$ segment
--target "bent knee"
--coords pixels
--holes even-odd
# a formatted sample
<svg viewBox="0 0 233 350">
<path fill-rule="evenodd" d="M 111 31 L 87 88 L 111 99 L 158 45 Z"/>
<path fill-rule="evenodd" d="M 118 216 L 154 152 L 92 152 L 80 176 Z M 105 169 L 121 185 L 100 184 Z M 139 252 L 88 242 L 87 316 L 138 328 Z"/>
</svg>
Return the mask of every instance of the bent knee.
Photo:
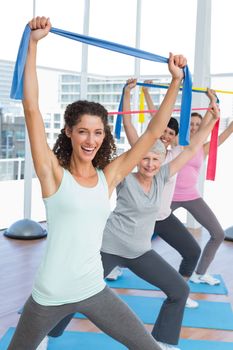
<svg viewBox="0 0 233 350">
<path fill-rule="evenodd" d="M 177 285 L 177 287 L 173 295 L 173 299 L 180 300 L 186 300 L 190 292 L 190 288 L 188 284 L 184 278 L 182 277 L 181 277 L 179 285 Z"/>
<path fill-rule="evenodd" d="M 223 241 L 225 237 L 225 234 L 223 230 L 219 231 L 218 232 L 218 233 L 211 237 L 212 241 L 217 245 L 220 245 Z"/>
<path fill-rule="evenodd" d="M 199 245 L 196 246 L 189 252 L 190 253 L 186 255 L 188 256 L 183 256 L 183 258 L 187 261 L 197 261 L 199 258 L 201 254 L 201 249 Z"/>
</svg>

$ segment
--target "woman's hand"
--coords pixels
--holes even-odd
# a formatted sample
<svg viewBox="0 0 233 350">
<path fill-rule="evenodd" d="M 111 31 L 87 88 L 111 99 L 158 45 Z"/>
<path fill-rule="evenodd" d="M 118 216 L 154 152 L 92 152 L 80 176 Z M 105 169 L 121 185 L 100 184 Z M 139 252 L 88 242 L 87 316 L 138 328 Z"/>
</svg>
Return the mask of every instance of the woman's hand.
<svg viewBox="0 0 233 350">
<path fill-rule="evenodd" d="M 30 40 L 37 42 L 44 37 L 47 36 L 51 28 L 51 26 L 50 19 L 43 16 L 44 17 L 36 17 L 31 20 L 28 24 L 32 31 L 31 32 Z"/>
<path fill-rule="evenodd" d="M 134 88 L 135 88 L 137 81 L 137 79 L 131 78 L 127 80 L 126 83 L 125 89 L 125 93 L 127 92 L 131 93 L 129 92 Z"/>
<path fill-rule="evenodd" d="M 217 96 L 215 90 L 207 88 L 207 92 L 206 93 L 210 101 L 209 108 L 210 111 L 214 119 L 219 119 L 220 117 L 220 111 L 219 106 L 217 102 Z"/>
<path fill-rule="evenodd" d="M 215 102 L 217 102 L 217 96 L 215 90 L 207 88 L 207 89 L 206 93 L 210 101 L 210 103 Z"/>
<path fill-rule="evenodd" d="M 169 57 L 168 67 L 173 79 L 176 79 L 181 81 L 184 77 L 183 69 L 187 64 L 187 59 L 182 55 L 174 55 L 171 53 L 170 52 Z"/>
<path fill-rule="evenodd" d="M 144 93 L 148 91 L 149 88 L 146 86 L 142 86 L 142 89 Z M 153 84 L 153 81 L 151 80 L 145 80 L 144 83 L 149 84 Z"/>
</svg>

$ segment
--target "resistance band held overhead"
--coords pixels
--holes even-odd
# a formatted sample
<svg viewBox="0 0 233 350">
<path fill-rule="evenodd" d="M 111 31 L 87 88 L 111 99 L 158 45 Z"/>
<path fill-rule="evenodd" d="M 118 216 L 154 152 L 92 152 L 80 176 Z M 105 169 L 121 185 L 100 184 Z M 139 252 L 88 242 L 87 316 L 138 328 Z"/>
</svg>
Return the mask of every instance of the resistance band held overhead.
<svg viewBox="0 0 233 350">
<path fill-rule="evenodd" d="M 219 119 L 215 125 L 211 133 L 211 136 L 209 150 L 209 154 L 207 167 L 206 178 L 208 180 L 215 180 L 216 169 L 217 157 L 218 138 L 219 124 Z M 140 107 L 139 111 L 123 111 L 123 103 L 124 91 L 125 85 L 122 92 L 118 112 L 113 112 L 108 114 L 118 114 L 117 119 L 115 130 L 116 137 L 120 139 L 121 124 L 122 114 L 132 114 L 137 113 L 144 116 L 144 113 L 155 113 L 159 110 L 146 110 L 142 109 L 143 103 L 144 105 L 144 100 L 142 100 L 142 89 L 140 92 L 140 99 L 139 103 Z M 161 88 L 168 89 L 169 85 L 162 84 L 155 84 L 143 83 L 137 82 L 136 85 L 156 88 Z M 203 110 L 207 112 L 208 108 L 194 108 L 192 109 L 200 111 Z M 193 90 L 191 91 L 206 93 L 207 89 L 203 89 L 198 91 Z M 217 102 L 219 104 L 219 100 L 216 94 Z M 172 111 L 180 111 L 180 109 L 175 109 Z"/>
<path fill-rule="evenodd" d="M 189 107 L 188 105 L 189 111 L 189 115 L 184 114 L 184 101 L 183 99 L 184 97 L 182 93 L 182 99 L 180 113 L 179 140 L 179 144 L 184 146 L 189 144 L 190 124 L 190 120 L 191 106 Z M 118 109 L 118 114 L 115 126 L 115 138 L 120 139 L 122 120 L 124 90 L 124 86 L 122 92 Z M 169 85 L 150 84 L 137 82 L 136 85 L 141 86 L 151 87 L 158 88 L 156 87 L 167 89 L 169 88 Z M 143 112 L 141 108 L 140 107 L 141 111 L 139 114 L 141 114 L 140 123 L 144 120 L 143 116 Z M 142 94 L 140 94 L 140 105 L 142 106 L 143 102 L 142 101 Z M 179 89 L 182 90 L 182 87 Z M 185 109 L 186 111 L 186 106 Z"/>
<path fill-rule="evenodd" d="M 145 51 L 123 45 L 108 41 L 70 32 L 52 27 L 50 31 L 55 34 L 77 41 L 109 50 L 121 53 L 139 58 L 162 63 L 168 63 L 168 59 L 164 57 Z M 181 111 L 180 118 L 180 145 L 189 145 L 189 136 L 190 114 L 191 110 L 192 88 L 192 81 L 190 72 L 187 65 L 184 69 L 184 77 L 182 91 Z M 23 85 L 24 69 L 26 60 L 31 28 L 27 24 L 22 36 L 15 65 L 10 96 L 14 99 L 23 99 Z"/>
<path fill-rule="evenodd" d="M 120 139 L 121 125 L 122 120 L 121 115 L 121 114 L 125 114 L 123 112 L 123 89 L 118 110 L 118 111 L 119 112 L 114 114 L 118 114 L 117 121 L 115 127 L 115 135 L 117 139 Z M 167 89 L 169 88 L 169 84 L 153 84 L 137 82 L 136 86 L 137 85 L 141 87 L 143 86 L 147 87 L 158 88 Z M 180 127 L 179 142 L 181 146 L 183 143 L 183 138 L 186 136 L 182 134 L 185 129 L 186 131 L 186 122 L 182 120 L 180 120 Z M 141 114 L 141 119 L 140 117 L 139 122 L 142 122 L 144 119 L 144 113 L 152 113 L 157 111 L 150 111 L 142 110 L 143 101 L 142 94 L 141 92 L 140 94 L 140 109 L 139 114 Z M 198 93 L 206 93 L 208 89 L 202 88 L 198 88 L 192 87 L 192 91 Z M 233 93 L 233 92 L 229 91 L 221 90 L 216 90 L 216 92 L 218 91 L 224 93 L 229 93 L 229 94 Z M 206 110 L 206 108 L 195 108 L 195 110 Z M 176 109 L 173 111 L 180 111 L 180 109 Z M 180 90 L 184 89 L 181 85 Z M 217 127 L 217 122 L 215 128 L 216 129 Z M 189 133 L 189 130 L 186 132 Z M 133 112 L 136 113 L 137 111 Z M 190 118 L 189 121 L 190 123 Z"/>
<path fill-rule="evenodd" d="M 139 104 L 140 111 L 139 116 L 139 120 L 138 118 L 139 123 L 144 123 L 145 121 L 145 116 L 143 110 L 144 112 L 145 106 L 145 98 L 144 93 L 141 87 L 140 91 Z"/>
<path fill-rule="evenodd" d="M 50 31 L 55 34 L 87 44 L 92 45 L 109 50 L 121 53 L 139 58 L 162 63 L 168 63 L 168 59 L 164 57 L 145 51 L 108 41 L 92 37 L 74 33 L 56 28 L 52 27 Z M 28 24 L 25 28 L 21 41 L 17 57 L 13 79 L 11 93 L 11 98 L 18 99 L 22 99 L 23 95 L 23 76 L 30 34 L 30 28 Z M 191 90 L 192 86 L 192 79 L 188 67 L 187 65 L 184 69 L 183 91 L 182 96 L 180 123 L 181 135 L 181 144 L 185 145 L 189 144 L 189 123 L 191 107 L 191 100 L 192 94 Z"/>
<path fill-rule="evenodd" d="M 154 87 L 166 89 L 169 87 L 169 84 L 162 84 L 164 83 L 157 84 L 139 83 L 137 83 L 137 85 L 142 86 Z M 193 92 L 202 93 L 206 93 L 207 91 L 207 89 L 206 88 L 194 87 L 193 85 L 192 90 Z M 216 93 L 231 94 L 233 94 L 233 91 L 226 90 L 214 89 L 213 89 Z M 182 86 L 181 85 L 180 90 L 182 90 Z"/>
</svg>

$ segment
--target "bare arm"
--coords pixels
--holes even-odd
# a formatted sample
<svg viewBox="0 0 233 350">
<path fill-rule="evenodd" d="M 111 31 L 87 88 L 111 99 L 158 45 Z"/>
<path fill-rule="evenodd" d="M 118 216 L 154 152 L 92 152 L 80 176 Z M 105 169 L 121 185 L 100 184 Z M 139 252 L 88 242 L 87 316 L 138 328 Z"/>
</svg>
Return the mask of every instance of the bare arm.
<svg viewBox="0 0 233 350">
<path fill-rule="evenodd" d="M 151 110 L 155 109 L 155 108 L 151 95 L 150 95 L 148 87 L 144 86 L 142 88 L 144 94 L 148 109 Z M 150 80 L 145 80 L 144 83 L 151 84 L 152 84 L 152 81 Z M 154 117 L 156 113 L 151 113 L 151 117 Z"/>
<path fill-rule="evenodd" d="M 36 63 L 37 45 L 38 41 L 47 35 L 51 27 L 49 19 L 42 17 L 38 17 L 31 20 L 29 23 L 30 28 L 32 29 L 30 39 L 24 74 L 24 92 L 23 105 L 27 128 L 29 136 L 34 166 L 38 177 L 41 183 L 43 196 L 48 196 L 56 191 L 57 187 L 58 176 L 54 176 L 55 171 L 58 167 L 58 163 L 56 157 L 50 149 L 47 143 L 43 120 L 41 113 L 39 109 L 38 98 L 39 91 L 38 90 L 38 83 L 36 69 Z"/>
<path fill-rule="evenodd" d="M 209 122 L 204 127 L 200 128 L 197 132 L 191 139 L 189 146 L 186 146 L 182 152 L 175 159 L 170 162 L 170 176 L 172 176 L 178 172 L 196 153 L 202 146 L 205 139 L 206 139 L 213 128 L 216 122 L 219 118 L 219 110 L 218 106 L 216 102 L 212 102 L 211 105 L 211 110 L 208 111 L 209 115 Z"/>
<path fill-rule="evenodd" d="M 218 146 L 219 146 L 225 142 L 233 132 L 233 122 L 231 122 L 225 130 L 219 135 L 218 140 Z M 209 153 L 210 146 L 210 142 L 206 142 L 203 147 L 205 156 L 207 156 Z"/>
<path fill-rule="evenodd" d="M 131 114 L 123 114 L 123 123 L 125 131 L 128 141 L 131 146 L 132 147 L 137 141 L 139 137 L 137 131 L 132 122 L 132 118 Z M 128 79 L 127 81 L 127 85 L 125 86 L 124 93 L 123 109 L 126 111 L 130 111 L 130 95 L 131 91 L 136 85 L 137 80 L 135 79 Z"/>
<path fill-rule="evenodd" d="M 135 127 L 132 122 L 132 118 L 131 114 L 124 114 L 123 117 L 123 123 L 125 131 L 128 141 L 131 146 L 132 147 L 137 141 L 139 137 L 139 136 Z M 124 107 L 125 112 L 130 110 L 130 93 L 132 89 L 136 86 L 136 79 L 128 79 L 127 81 L 127 85 L 125 86 L 124 103 L 125 109 Z M 151 97 L 148 91 L 148 87 L 142 87 L 144 93 L 148 108 L 150 109 L 154 109 L 154 105 Z M 151 84 L 153 82 L 150 80 L 146 80 L 145 83 Z M 155 114 L 151 114 L 152 118 Z"/>
<path fill-rule="evenodd" d="M 142 135 L 131 149 L 120 156 L 107 166 L 104 170 L 109 185 L 110 193 L 116 186 L 138 163 L 149 150 L 157 139 L 160 137 L 166 127 L 171 115 L 177 96 L 181 82 L 183 78 L 183 72 L 182 68 L 186 65 L 186 59 L 182 56 L 174 56 L 170 53 L 169 62 L 169 69 L 172 75 L 172 81 L 158 112 L 157 111 L 156 118 L 151 119 L 144 134 Z M 124 108 L 129 106 L 124 106 Z"/>
<path fill-rule="evenodd" d="M 207 88 L 207 90 L 206 94 L 210 101 L 209 104 L 209 108 L 211 108 L 212 104 L 212 103 L 216 102 L 217 104 L 217 98 L 216 94 L 214 90 L 210 89 Z M 208 110 L 207 110 L 202 120 L 200 127 L 201 128 L 206 126 L 212 118 L 211 112 L 210 114 Z"/>
</svg>

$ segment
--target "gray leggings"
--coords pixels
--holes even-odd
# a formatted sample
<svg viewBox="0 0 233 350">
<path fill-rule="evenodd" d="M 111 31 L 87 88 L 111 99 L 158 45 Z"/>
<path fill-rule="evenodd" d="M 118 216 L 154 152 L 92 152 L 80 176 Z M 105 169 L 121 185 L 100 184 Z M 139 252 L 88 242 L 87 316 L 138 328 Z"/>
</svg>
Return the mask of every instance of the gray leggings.
<svg viewBox="0 0 233 350">
<path fill-rule="evenodd" d="M 127 267 L 137 275 L 151 284 L 160 288 L 167 296 L 167 297 L 163 303 L 153 329 L 152 334 L 155 339 L 162 342 L 176 345 L 178 343 L 181 327 L 185 305 L 189 292 L 189 288 L 184 278 L 159 255 L 153 249 L 135 259 L 129 259 L 114 255 L 101 252 L 105 277 L 109 274 L 115 266 Z M 73 316 L 74 315 L 69 315 L 60 322 L 48 335 L 55 337 L 60 336 Z M 143 350 L 147 348 L 142 347 Z"/>
<path fill-rule="evenodd" d="M 37 303 L 30 297 L 26 303 L 14 335 L 10 344 L 7 350 L 35 350 L 42 340 L 48 333 L 58 322 L 71 313 L 78 312 L 82 313 L 104 332 L 124 345 L 129 349 L 134 350 L 160 350 L 159 346 L 151 335 L 146 330 L 141 322 L 125 303 L 118 298 L 115 293 L 111 291 L 107 286 L 103 291 L 83 301 L 74 303 L 57 306 L 43 306 Z"/>
<path fill-rule="evenodd" d="M 205 274 L 209 266 L 213 260 L 218 249 L 224 239 L 224 232 L 221 226 L 213 212 L 202 198 L 199 198 L 194 200 L 179 202 L 172 202 L 171 207 L 173 211 L 178 208 L 182 207 L 192 214 L 195 219 L 207 230 L 209 231 L 210 236 L 209 240 L 205 246 L 196 270 L 197 274 Z"/>
</svg>

